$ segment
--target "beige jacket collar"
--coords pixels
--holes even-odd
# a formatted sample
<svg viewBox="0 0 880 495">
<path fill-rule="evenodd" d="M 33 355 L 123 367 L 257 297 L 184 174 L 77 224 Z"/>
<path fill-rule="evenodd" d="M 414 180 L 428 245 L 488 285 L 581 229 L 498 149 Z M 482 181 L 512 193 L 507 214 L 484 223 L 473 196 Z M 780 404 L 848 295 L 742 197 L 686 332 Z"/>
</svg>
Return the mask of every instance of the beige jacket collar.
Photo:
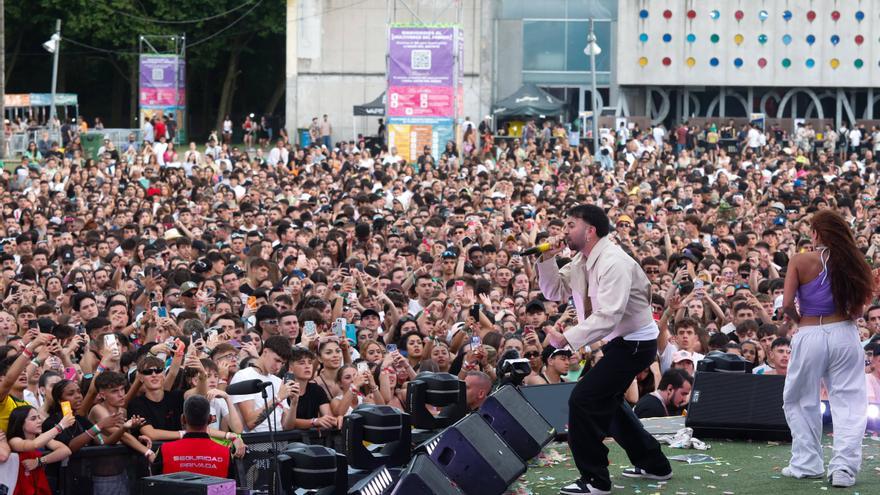
<svg viewBox="0 0 880 495">
<path fill-rule="evenodd" d="M 608 248 L 613 245 L 608 236 L 606 236 L 601 238 L 594 246 L 586 260 L 586 267 L 588 270 L 592 269 L 601 254 Z"/>
</svg>

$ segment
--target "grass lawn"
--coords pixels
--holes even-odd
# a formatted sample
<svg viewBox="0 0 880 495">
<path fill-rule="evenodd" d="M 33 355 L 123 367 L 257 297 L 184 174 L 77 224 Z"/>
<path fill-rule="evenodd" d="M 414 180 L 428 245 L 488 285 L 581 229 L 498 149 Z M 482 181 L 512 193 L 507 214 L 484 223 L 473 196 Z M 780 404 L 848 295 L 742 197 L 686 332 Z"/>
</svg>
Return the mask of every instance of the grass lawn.
<svg viewBox="0 0 880 495">
<path fill-rule="evenodd" d="M 665 484 L 642 480 L 631 480 L 620 476 L 621 469 L 629 466 L 625 452 L 610 439 L 607 444 L 610 451 L 610 470 L 615 494 L 663 494 L 667 495 L 704 494 L 766 494 L 770 495 L 835 493 L 840 494 L 880 494 L 880 437 L 866 435 L 863 445 L 863 465 L 855 486 L 847 489 L 833 488 L 825 480 L 795 480 L 781 477 L 781 469 L 786 466 L 790 456 L 790 444 L 762 441 L 705 440 L 712 446 L 709 450 L 703 451 L 663 448 L 667 456 L 704 453 L 713 457 L 715 462 L 698 465 L 672 461 L 674 477 Z M 555 495 L 561 487 L 578 476 L 566 443 L 550 443 L 540 457 L 532 460 L 525 475 L 511 487 L 511 494 Z M 826 432 L 824 439 L 826 464 L 831 455 L 831 432 Z"/>
</svg>

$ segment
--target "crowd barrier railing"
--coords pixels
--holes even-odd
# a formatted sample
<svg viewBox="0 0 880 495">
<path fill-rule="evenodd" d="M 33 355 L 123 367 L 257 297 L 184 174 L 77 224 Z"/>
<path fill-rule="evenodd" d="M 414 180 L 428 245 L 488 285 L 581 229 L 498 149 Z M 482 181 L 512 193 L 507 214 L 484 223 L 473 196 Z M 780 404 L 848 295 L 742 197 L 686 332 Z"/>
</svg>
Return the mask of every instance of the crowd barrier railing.
<svg viewBox="0 0 880 495">
<path fill-rule="evenodd" d="M 84 495 L 92 493 L 92 477 L 102 471 L 96 467 L 103 463 L 115 462 L 122 463 L 128 476 L 129 484 L 129 493 L 133 495 L 140 493 L 139 482 L 142 477 L 161 473 L 152 472 L 146 459 L 129 448 L 122 445 L 84 447 L 55 469 L 48 469 L 47 474 L 56 493 L 60 495 Z M 271 479 L 272 444 L 268 433 L 243 433 L 242 438 L 247 446 L 247 451 L 244 458 L 235 460 L 235 473 L 237 487 L 252 490 L 266 490 Z M 288 444 L 297 442 L 315 445 L 322 445 L 341 451 L 343 436 L 339 430 L 323 430 L 311 429 L 283 431 L 275 433 L 276 448 L 279 453 L 284 451 Z M 155 442 L 152 449 L 157 452 L 162 442 Z"/>
</svg>

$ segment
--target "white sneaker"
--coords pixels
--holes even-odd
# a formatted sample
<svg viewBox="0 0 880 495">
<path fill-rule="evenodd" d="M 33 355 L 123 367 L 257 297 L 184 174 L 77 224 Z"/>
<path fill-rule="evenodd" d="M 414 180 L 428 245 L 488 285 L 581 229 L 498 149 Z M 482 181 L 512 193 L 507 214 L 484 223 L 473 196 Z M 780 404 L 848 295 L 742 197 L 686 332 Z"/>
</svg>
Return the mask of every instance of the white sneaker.
<svg viewBox="0 0 880 495">
<path fill-rule="evenodd" d="M 839 469 L 834 471 L 831 475 L 831 483 L 833 487 L 837 487 L 841 488 L 846 487 L 850 487 L 854 485 L 856 480 L 854 475 L 847 470 L 843 469 Z"/>
<path fill-rule="evenodd" d="M 786 467 L 782 469 L 781 474 L 786 477 L 798 479 L 819 479 L 823 478 L 823 474 L 805 475 L 796 475 L 792 472 L 790 467 Z"/>
<path fill-rule="evenodd" d="M 661 481 L 666 481 L 672 478 L 672 471 L 664 475 L 658 475 L 650 473 L 643 469 L 635 467 L 630 468 L 622 470 L 622 476 L 630 478 L 641 479 L 645 479 Z"/>
<path fill-rule="evenodd" d="M 610 490 L 600 490 L 587 483 L 581 479 L 579 479 L 560 489 L 560 495 L 610 495 Z"/>
</svg>

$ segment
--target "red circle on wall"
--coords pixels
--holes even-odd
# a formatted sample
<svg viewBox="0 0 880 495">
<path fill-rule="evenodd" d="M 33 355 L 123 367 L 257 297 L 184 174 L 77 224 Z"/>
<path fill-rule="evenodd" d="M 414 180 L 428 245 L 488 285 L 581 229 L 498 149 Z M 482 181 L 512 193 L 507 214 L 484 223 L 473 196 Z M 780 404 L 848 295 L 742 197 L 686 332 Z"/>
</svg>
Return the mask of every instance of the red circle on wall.
<svg viewBox="0 0 880 495">
<path fill-rule="evenodd" d="M 667 9 L 663 13 L 664 18 L 669 19 L 673 16 L 672 11 Z"/>
<path fill-rule="evenodd" d="M 689 10 L 687 14 L 687 17 L 690 19 L 694 19 L 696 16 L 697 15 L 695 10 Z"/>
<path fill-rule="evenodd" d="M 666 66 L 670 66 L 672 62 L 671 58 L 667 57 L 664 57 L 662 60 L 663 65 Z"/>
<path fill-rule="evenodd" d="M 736 20 L 740 21 L 741 20 L 744 18 L 744 13 L 742 10 L 738 10 L 735 12 L 735 16 Z"/>
<path fill-rule="evenodd" d="M 834 21 L 838 21 L 839 20 L 841 15 L 840 12 L 835 10 L 831 13 L 831 17 Z"/>
<path fill-rule="evenodd" d="M 864 37 L 861 35 L 856 35 L 855 38 L 855 43 L 858 45 L 860 45 L 864 43 Z"/>
<path fill-rule="evenodd" d="M 757 63 L 760 68 L 765 68 L 767 64 L 767 60 L 764 58 L 760 58 Z"/>
<path fill-rule="evenodd" d="M 809 11 L 808 12 L 806 16 L 807 16 L 807 20 L 811 22 L 815 21 L 816 15 L 815 11 L 811 11 L 813 10 Z"/>
</svg>

